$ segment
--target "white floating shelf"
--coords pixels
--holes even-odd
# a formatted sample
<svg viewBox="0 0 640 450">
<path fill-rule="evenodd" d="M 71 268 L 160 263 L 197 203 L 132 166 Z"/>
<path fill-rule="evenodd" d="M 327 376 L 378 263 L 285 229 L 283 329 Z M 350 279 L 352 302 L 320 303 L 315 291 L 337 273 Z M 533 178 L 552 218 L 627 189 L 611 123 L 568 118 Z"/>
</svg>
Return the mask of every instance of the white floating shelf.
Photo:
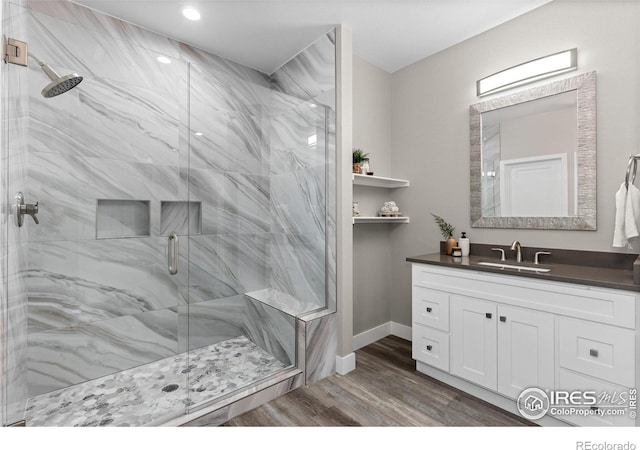
<svg viewBox="0 0 640 450">
<path fill-rule="evenodd" d="M 401 223 L 401 224 L 410 222 L 410 218 L 405 216 L 397 217 L 365 217 L 359 216 L 361 217 L 352 217 L 353 221 L 353 224 L 364 223 Z"/>
<path fill-rule="evenodd" d="M 409 181 L 407 180 L 398 179 L 382 177 L 357 174 L 353 173 L 352 176 L 353 184 L 356 185 L 385 188 L 394 188 L 409 187 Z"/>
</svg>

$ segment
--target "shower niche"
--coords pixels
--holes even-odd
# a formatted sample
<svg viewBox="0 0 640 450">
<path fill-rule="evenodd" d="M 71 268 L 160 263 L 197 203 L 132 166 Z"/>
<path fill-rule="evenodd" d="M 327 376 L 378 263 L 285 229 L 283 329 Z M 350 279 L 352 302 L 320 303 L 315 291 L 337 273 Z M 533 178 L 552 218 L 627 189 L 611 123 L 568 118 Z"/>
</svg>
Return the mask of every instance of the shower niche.
<svg viewBox="0 0 640 450">
<path fill-rule="evenodd" d="M 97 199 L 96 228 L 96 238 L 100 239 L 130 237 L 147 237 L 151 235 L 150 226 L 150 201 L 138 200 L 123 200 Z"/>
<path fill-rule="evenodd" d="M 173 232 L 179 235 L 200 235 L 202 232 L 202 202 L 172 201 L 162 201 L 160 207 L 160 233 L 163 237 Z"/>
</svg>

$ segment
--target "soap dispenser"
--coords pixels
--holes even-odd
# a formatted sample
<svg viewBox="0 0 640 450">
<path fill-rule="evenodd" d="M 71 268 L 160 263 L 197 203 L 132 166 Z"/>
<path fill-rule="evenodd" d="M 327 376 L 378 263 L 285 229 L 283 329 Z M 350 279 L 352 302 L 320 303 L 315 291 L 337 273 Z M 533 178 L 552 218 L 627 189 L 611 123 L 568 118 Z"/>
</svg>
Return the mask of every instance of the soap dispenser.
<svg viewBox="0 0 640 450">
<path fill-rule="evenodd" d="M 462 256 L 469 256 L 470 250 L 470 243 L 469 238 L 466 237 L 466 232 L 462 232 L 461 234 L 461 238 L 459 240 L 458 245 L 461 249 L 462 253 Z"/>
</svg>

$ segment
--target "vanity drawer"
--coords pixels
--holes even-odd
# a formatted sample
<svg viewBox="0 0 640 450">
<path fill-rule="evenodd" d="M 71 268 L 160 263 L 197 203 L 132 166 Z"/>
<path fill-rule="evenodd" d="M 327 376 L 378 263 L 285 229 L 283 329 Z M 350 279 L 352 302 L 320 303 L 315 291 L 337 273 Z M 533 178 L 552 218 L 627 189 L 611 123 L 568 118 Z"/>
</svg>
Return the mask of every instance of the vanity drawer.
<svg viewBox="0 0 640 450">
<path fill-rule="evenodd" d="M 418 286 L 413 286 L 412 299 L 412 321 L 444 331 L 449 331 L 449 295 L 447 292 L 425 288 Z"/>
<path fill-rule="evenodd" d="M 609 383 L 593 378 L 565 369 L 560 369 L 558 373 L 558 390 L 571 392 L 578 391 L 593 391 L 599 399 L 601 395 L 610 399 L 608 403 L 613 406 L 620 405 L 628 406 L 629 396 L 629 388 Z M 582 426 L 635 426 L 635 420 L 631 418 L 629 410 L 625 410 L 623 415 L 605 415 L 604 412 L 607 402 L 599 402 L 598 408 L 603 411 L 602 415 L 595 413 L 585 415 L 557 416 L 559 419 L 568 421 L 574 424 Z"/>
<path fill-rule="evenodd" d="M 430 328 L 414 322 L 412 329 L 412 357 L 416 360 L 428 364 L 444 371 L 449 371 L 449 335 L 441 331 Z"/>
<path fill-rule="evenodd" d="M 640 299 L 639 293 L 538 279 L 534 280 L 522 277 L 435 266 L 415 263 L 412 268 L 412 285 L 493 301 L 547 312 L 568 317 L 582 319 L 632 329 L 636 327 L 635 316 L 636 304 Z"/>
<path fill-rule="evenodd" d="M 635 386 L 635 370 L 634 366 L 635 356 L 634 331 L 591 322 L 561 317 L 558 321 L 558 350 L 560 366 L 614 383 L 625 386 Z"/>
</svg>

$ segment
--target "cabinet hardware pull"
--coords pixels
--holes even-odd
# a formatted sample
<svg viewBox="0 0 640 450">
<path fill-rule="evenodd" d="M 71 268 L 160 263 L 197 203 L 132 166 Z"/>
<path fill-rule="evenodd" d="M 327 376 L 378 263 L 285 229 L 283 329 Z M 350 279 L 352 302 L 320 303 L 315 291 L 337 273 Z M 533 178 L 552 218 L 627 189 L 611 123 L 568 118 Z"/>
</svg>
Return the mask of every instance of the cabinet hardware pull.
<svg viewBox="0 0 640 450">
<path fill-rule="evenodd" d="M 432 312 L 432 308 L 431 307 L 427 307 L 426 310 L 429 314 L 430 313 Z"/>
<path fill-rule="evenodd" d="M 599 353 L 597 349 L 590 349 L 589 352 L 590 356 L 597 357 Z"/>
<path fill-rule="evenodd" d="M 506 316 L 500 316 L 500 321 L 502 322 L 506 322 L 506 318 L 507 320 Z"/>
<path fill-rule="evenodd" d="M 486 318 L 491 319 L 492 317 L 492 313 L 487 313 L 485 314 Z"/>
<path fill-rule="evenodd" d="M 426 348 L 429 352 L 430 351 L 432 350 L 432 345 L 427 345 Z"/>
</svg>

